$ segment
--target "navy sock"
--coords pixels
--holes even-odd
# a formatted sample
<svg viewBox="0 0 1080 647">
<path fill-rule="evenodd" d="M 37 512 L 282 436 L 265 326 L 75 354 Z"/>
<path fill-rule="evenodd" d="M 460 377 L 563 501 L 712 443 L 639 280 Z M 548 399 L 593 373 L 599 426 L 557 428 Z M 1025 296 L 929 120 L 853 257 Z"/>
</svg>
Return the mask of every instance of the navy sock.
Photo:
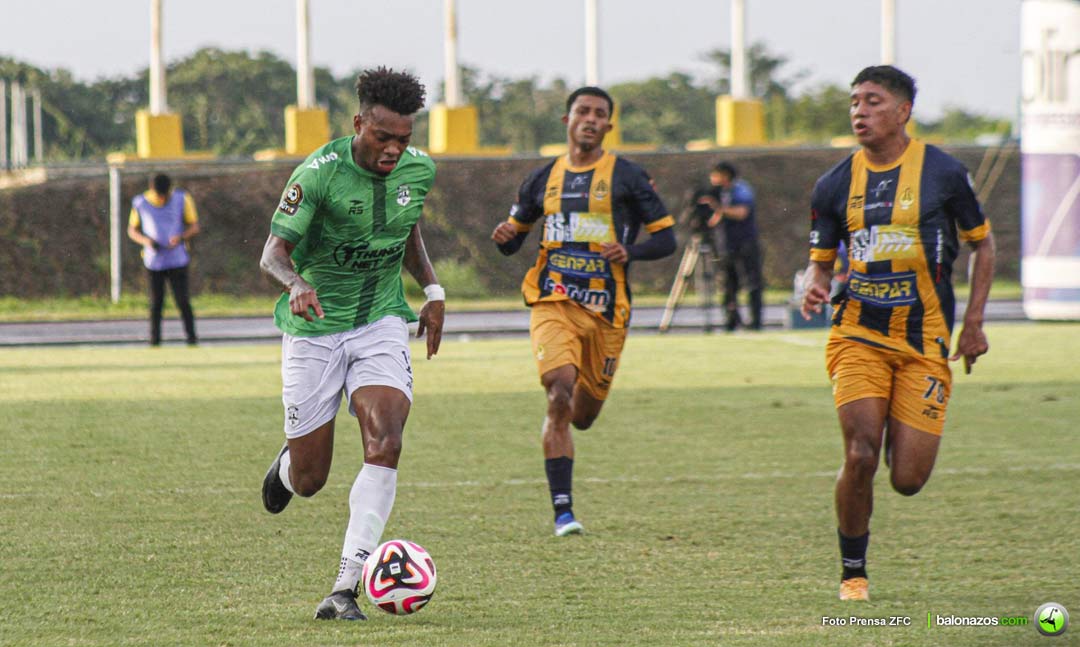
<svg viewBox="0 0 1080 647">
<path fill-rule="evenodd" d="M 572 511 L 572 500 L 571 496 L 573 459 L 565 456 L 545 459 L 545 469 L 556 519 L 562 513 Z"/>
<path fill-rule="evenodd" d="M 866 555 L 869 539 L 869 531 L 858 537 L 847 537 L 838 530 L 838 535 L 843 567 L 842 580 L 858 577 L 867 577 L 866 568 Z"/>
</svg>

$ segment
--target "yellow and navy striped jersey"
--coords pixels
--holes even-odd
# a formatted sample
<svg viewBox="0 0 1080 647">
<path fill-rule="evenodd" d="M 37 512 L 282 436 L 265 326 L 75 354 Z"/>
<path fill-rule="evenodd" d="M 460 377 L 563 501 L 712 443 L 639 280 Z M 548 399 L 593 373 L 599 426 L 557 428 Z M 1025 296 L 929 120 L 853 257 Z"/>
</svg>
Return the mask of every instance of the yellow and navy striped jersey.
<svg viewBox="0 0 1080 647">
<path fill-rule="evenodd" d="M 584 167 L 571 167 L 566 156 L 560 157 L 531 173 L 520 187 L 517 200 L 511 209 L 509 220 L 519 232 L 518 238 L 499 248 L 505 253 L 513 253 L 535 223 L 542 221 L 543 231 L 537 262 L 526 274 L 522 286 L 525 302 L 530 305 L 540 301 L 571 300 L 618 328 L 627 327 L 630 318 L 631 296 L 627 274 L 628 265 L 608 261 L 599 255 L 604 243 L 616 242 L 626 246 L 632 259 L 647 260 L 667 255 L 674 251 L 674 236 L 667 232 L 670 243 L 639 250 L 633 245 L 642 227 L 652 235 L 673 227 L 674 221 L 642 168 L 606 151 L 597 162 Z"/>
<path fill-rule="evenodd" d="M 912 139 L 899 161 L 883 168 L 871 164 L 861 149 L 822 176 L 814 187 L 812 202 L 811 261 L 834 262 L 840 242 L 847 244 L 851 269 L 833 316 L 831 335 L 851 339 L 865 344 L 916 354 L 935 361 L 947 362 L 955 311 L 951 274 L 960 241 L 975 242 L 989 236 L 990 224 L 982 213 L 963 164 L 937 148 Z"/>
</svg>

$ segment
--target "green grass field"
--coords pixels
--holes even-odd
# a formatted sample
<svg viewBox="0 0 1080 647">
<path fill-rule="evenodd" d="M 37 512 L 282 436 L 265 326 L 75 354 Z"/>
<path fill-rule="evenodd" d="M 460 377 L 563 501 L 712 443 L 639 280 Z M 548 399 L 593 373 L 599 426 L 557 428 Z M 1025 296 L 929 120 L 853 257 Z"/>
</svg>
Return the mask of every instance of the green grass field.
<svg viewBox="0 0 1080 647">
<path fill-rule="evenodd" d="M 839 573 L 831 488 L 841 459 L 839 433 L 824 372 L 822 331 L 725 336 L 631 336 L 609 404 L 593 429 L 576 434 L 575 509 L 589 532 L 581 537 L 554 539 L 538 441 L 544 403 L 525 338 L 475 342 L 447 341 L 436 360 L 415 362 L 417 393 L 408 427 L 395 508 L 383 538 L 409 538 L 429 548 L 439 567 L 439 588 L 429 606 L 413 617 L 392 617 L 365 603 L 367 623 L 323 623 L 309 619 L 336 575 L 350 484 L 361 463 L 359 433 L 349 416 L 339 417 L 337 459 L 326 490 L 275 517 L 263 512 L 258 491 L 264 471 L 282 442 L 278 346 L 5 349 L 0 362 L 0 645 L 388 645 L 431 646 L 754 645 L 1080 645 L 1080 625 L 1056 640 L 1040 636 L 1033 627 L 927 627 L 927 616 L 1027 616 L 1047 600 L 1064 604 L 1080 624 L 1080 419 L 1080 326 L 1023 324 L 988 326 L 992 349 L 969 376 L 957 375 L 942 449 L 933 479 L 919 496 L 907 499 L 889 490 L 884 465 L 879 473 L 869 558 L 873 603 L 844 605 L 835 600 Z M 854 615 L 865 618 L 910 617 L 907 627 L 824 627 L 822 618 Z"/>
</svg>

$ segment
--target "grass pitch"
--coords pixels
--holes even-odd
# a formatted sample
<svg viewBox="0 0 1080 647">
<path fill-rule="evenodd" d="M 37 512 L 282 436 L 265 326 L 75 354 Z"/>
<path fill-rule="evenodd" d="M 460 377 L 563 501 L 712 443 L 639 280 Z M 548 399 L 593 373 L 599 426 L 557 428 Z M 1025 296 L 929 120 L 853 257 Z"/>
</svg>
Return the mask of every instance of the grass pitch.
<svg viewBox="0 0 1080 647">
<path fill-rule="evenodd" d="M 958 373 L 936 472 L 923 493 L 908 499 L 890 491 L 884 465 L 879 473 L 869 558 L 873 603 L 858 605 L 836 601 L 839 570 L 832 503 L 833 481 L 841 459 L 839 433 L 823 368 L 823 331 L 725 336 L 631 336 L 611 398 L 594 429 L 576 433 L 575 509 L 589 532 L 582 537 L 554 538 L 539 446 L 544 401 L 525 339 L 446 343 L 436 361 L 415 360 L 417 395 L 406 433 L 396 506 L 383 538 L 404 537 L 425 545 L 439 566 L 439 587 L 429 606 L 413 617 L 390 617 L 364 602 L 368 623 L 315 622 L 309 618 L 336 575 L 350 484 L 361 463 L 359 432 L 348 414 L 339 415 L 336 461 L 326 490 L 274 517 L 261 510 L 260 479 L 281 443 L 279 349 L 274 345 L 137 348 L 6 349 L 0 363 L 0 645 L 908 645 L 1077 645 L 1080 623 L 1080 451 L 1076 429 L 1080 419 L 1080 328 L 1073 325 L 990 325 L 991 351 L 968 377 Z M 1070 609 L 1075 626 L 1057 640 L 1040 637 L 1033 625 L 1002 627 L 926 627 L 939 616 L 1028 617 L 1047 600 Z M 851 618 L 910 618 L 909 626 L 852 627 Z M 844 618 L 847 626 L 830 626 L 825 618 Z"/>
</svg>

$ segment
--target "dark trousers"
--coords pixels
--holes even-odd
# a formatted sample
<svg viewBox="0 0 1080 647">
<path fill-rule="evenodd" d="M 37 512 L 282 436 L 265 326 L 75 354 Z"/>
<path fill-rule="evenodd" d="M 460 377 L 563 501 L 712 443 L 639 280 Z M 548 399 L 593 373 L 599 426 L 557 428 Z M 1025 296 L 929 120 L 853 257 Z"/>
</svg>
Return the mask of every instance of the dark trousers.
<svg viewBox="0 0 1080 647">
<path fill-rule="evenodd" d="M 190 303 L 187 266 L 165 270 L 149 270 L 150 308 L 150 344 L 155 345 L 160 344 L 163 303 L 165 294 L 165 280 L 169 281 L 174 299 L 182 317 L 187 343 L 192 344 L 197 342 L 193 311 Z"/>
<path fill-rule="evenodd" d="M 762 271 L 763 257 L 757 240 L 749 240 L 728 247 L 724 265 L 725 284 L 724 303 L 727 314 L 726 329 L 733 330 L 742 323 L 738 312 L 737 293 L 742 286 L 748 291 L 751 321 L 749 327 L 755 330 L 761 329 L 762 325 L 763 295 L 763 280 Z"/>
</svg>

